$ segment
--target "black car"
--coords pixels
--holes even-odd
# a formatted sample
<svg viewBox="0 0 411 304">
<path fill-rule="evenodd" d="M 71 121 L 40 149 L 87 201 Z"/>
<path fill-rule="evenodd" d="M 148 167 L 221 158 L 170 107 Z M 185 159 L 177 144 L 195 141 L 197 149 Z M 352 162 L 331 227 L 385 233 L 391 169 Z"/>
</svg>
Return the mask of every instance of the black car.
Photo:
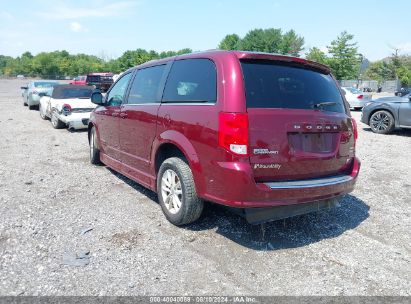
<svg viewBox="0 0 411 304">
<path fill-rule="evenodd" d="M 89 86 L 93 86 L 98 89 L 99 89 L 103 92 L 106 92 L 110 87 L 113 83 L 113 74 L 111 73 L 90 73 L 92 74 L 88 74 L 86 80 L 86 84 Z"/>
<path fill-rule="evenodd" d="M 370 126 L 373 132 L 381 134 L 387 134 L 391 132 L 396 128 L 411 128 L 411 93 L 403 96 L 385 97 L 374 100 L 368 103 L 363 107 L 361 121 Z"/>
</svg>

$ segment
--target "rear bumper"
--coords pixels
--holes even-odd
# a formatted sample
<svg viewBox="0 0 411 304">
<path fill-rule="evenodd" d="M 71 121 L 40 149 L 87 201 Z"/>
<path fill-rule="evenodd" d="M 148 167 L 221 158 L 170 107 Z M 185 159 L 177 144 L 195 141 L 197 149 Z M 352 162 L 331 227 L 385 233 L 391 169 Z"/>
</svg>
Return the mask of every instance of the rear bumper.
<svg viewBox="0 0 411 304">
<path fill-rule="evenodd" d="M 67 116 L 61 116 L 60 120 L 61 120 L 65 123 L 66 123 L 69 129 L 83 129 L 88 127 L 88 123 L 90 118 L 90 113 L 92 112 L 87 112 L 85 113 L 73 113 Z"/>
<path fill-rule="evenodd" d="M 301 204 L 293 205 L 288 205 L 272 207 L 262 208 L 247 208 L 243 210 L 243 215 L 250 224 L 259 224 L 264 223 L 269 221 L 273 221 L 283 219 L 295 216 L 305 214 L 322 210 L 328 210 L 338 205 L 341 200 L 337 198 Z"/>
<path fill-rule="evenodd" d="M 40 96 L 36 94 L 33 94 L 28 98 L 27 103 L 29 106 L 39 105 L 40 97 Z"/>
<path fill-rule="evenodd" d="M 350 174 L 317 179 L 312 179 L 288 182 L 255 183 L 250 165 L 245 163 L 218 163 L 218 176 L 221 176 L 221 180 L 217 178 L 209 181 L 207 187 L 206 193 L 202 195 L 204 199 L 224 205 L 239 208 L 261 208 L 277 206 L 292 205 L 314 202 L 324 201 L 339 197 L 352 191 L 354 187 L 360 168 L 360 161 L 355 157 Z"/>
<path fill-rule="evenodd" d="M 366 103 L 372 101 L 369 99 L 365 99 L 367 100 L 356 100 L 348 101 L 349 104 L 351 108 L 360 108 L 364 107 L 364 106 Z"/>
</svg>

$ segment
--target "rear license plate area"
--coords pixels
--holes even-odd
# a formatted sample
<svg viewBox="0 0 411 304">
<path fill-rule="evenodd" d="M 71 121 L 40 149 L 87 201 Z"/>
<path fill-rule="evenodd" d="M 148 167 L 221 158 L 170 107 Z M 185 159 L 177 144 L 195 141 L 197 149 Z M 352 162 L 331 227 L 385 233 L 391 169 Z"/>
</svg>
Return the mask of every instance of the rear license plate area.
<svg viewBox="0 0 411 304">
<path fill-rule="evenodd" d="M 288 140 L 291 151 L 299 152 L 318 153 L 331 153 L 336 149 L 338 133 L 323 133 L 288 133 Z"/>
</svg>

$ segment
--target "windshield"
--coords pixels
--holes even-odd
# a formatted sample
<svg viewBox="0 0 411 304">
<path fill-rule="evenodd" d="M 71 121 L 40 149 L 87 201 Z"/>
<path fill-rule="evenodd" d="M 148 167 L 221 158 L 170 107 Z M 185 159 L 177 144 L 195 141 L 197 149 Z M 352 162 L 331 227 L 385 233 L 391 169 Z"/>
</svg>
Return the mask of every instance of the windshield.
<svg viewBox="0 0 411 304">
<path fill-rule="evenodd" d="M 360 94 L 363 93 L 359 90 L 353 87 L 346 87 L 345 89 L 349 91 L 354 94 Z"/>
<path fill-rule="evenodd" d="M 59 84 L 56 82 L 35 82 L 34 85 L 37 88 L 51 88 Z"/>
<path fill-rule="evenodd" d="M 345 113 L 345 109 L 341 95 L 332 77 L 329 75 L 299 66 L 265 60 L 242 60 L 241 64 L 244 76 L 246 92 L 247 108 L 274 108 L 297 109 L 311 109 L 318 108 L 318 104 L 322 103 L 322 110 Z"/>
</svg>

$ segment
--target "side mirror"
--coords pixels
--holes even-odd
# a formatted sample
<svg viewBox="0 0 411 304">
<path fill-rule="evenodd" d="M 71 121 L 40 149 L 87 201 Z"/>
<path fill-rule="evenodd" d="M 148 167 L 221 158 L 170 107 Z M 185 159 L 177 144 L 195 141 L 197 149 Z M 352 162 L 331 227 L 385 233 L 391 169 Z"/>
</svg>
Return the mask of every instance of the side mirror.
<svg viewBox="0 0 411 304">
<path fill-rule="evenodd" d="M 26 90 L 29 88 L 26 86 L 22 86 L 21 89 Z"/>
<path fill-rule="evenodd" d="M 94 90 L 92 93 L 91 98 L 91 102 L 98 105 L 102 105 L 104 103 L 103 100 L 103 96 L 100 91 L 101 90 Z"/>
<path fill-rule="evenodd" d="M 411 93 L 409 96 L 409 100 L 411 103 Z"/>
</svg>

